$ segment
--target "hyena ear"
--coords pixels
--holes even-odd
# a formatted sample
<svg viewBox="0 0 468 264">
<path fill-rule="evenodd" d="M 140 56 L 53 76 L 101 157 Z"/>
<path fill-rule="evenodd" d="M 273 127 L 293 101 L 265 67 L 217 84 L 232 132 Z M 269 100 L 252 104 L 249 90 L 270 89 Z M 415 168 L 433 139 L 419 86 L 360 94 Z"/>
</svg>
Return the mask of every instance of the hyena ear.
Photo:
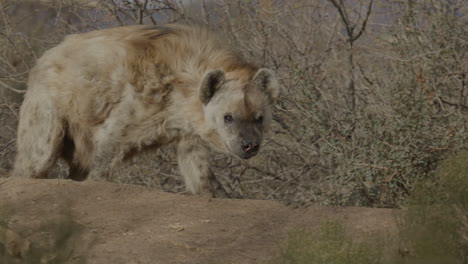
<svg viewBox="0 0 468 264">
<path fill-rule="evenodd" d="M 268 69 L 262 68 L 263 69 L 259 69 L 253 78 L 253 83 L 257 89 L 258 89 L 264 92 L 269 98 L 271 102 L 271 103 L 275 103 L 279 96 L 280 92 L 280 88 L 278 80 L 277 80 L 273 71 Z"/>
<path fill-rule="evenodd" d="M 221 87 L 224 82 L 225 78 L 225 73 L 221 70 L 212 70 L 205 75 L 202 82 L 199 95 L 200 97 L 201 102 L 205 105 L 209 102 L 214 95 L 216 91 L 218 91 Z"/>
</svg>

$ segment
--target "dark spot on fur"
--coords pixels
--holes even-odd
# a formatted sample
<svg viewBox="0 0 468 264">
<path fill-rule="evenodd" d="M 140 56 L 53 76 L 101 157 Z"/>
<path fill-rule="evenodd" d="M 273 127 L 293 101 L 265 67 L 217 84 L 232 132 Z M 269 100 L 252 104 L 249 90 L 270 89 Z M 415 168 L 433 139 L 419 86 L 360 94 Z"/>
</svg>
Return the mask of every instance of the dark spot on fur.
<svg viewBox="0 0 468 264">
<path fill-rule="evenodd" d="M 164 91 L 168 91 L 173 89 L 173 87 L 172 83 L 167 83 L 165 84 L 164 85 Z M 176 80 L 174 80 L 174 82 L 179 82 Z"/>
<path fill-rule="evenodd" d="M 152 88 L 151 90 L 150 88 L 149 95 L 152 96 L 156 96 L 158 93 L 158 89 L 156 88 Z"/>
<path fill-rule="evenodd" d="M 55 67 L 57 73 L 61 73 L 64 69 L 63 65 L 59 64 L 56 64 Z"/>
<path fill-rule="evenodd" d="M 192 145 L 190 145 L 186 148 L 186 152 L 189 153 L 190 153 L 194 152 L 198 149 L 196 145 L 190 144 Z"/>
<path fill-rule="evenodd" d="M 198 162 L 197 167 L 200 171 L 203 171 L 207 169 L 207 165 L 206 167 L 203 163 L 199 163 Z"/>
<path fill-rule="evenodd" d="M 91 72 L 92 71 L 88 72 L 85 72 L 84 76 L 85 78 L 86 79 L 90 81 L 92 81 L 96 78 L 96 74 L 98 73 L 94 72 Z"/>
</svg>

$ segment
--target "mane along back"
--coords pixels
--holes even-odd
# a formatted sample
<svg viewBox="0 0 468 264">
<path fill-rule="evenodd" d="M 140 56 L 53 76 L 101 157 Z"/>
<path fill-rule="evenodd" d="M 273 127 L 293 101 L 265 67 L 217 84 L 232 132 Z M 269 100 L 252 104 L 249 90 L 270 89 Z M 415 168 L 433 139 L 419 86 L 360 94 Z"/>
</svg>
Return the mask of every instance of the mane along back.
<svg viewBox="0 0 468 264">
<path fill-rule="evenodd" d="M 177 72 L 186 72 L 194 74 L 202 74 L 208 70 L 215 69 L 222 69 L 226 72 L 243 72 L 246 78 L 250 79 L 258 68 L 246 60 L 239 51 L 230 46 L 221 36 L 200 26 L 174 25 L 168 25 L 164 26 L 147 26 L 140 28 L 138 36 L 135 40 L 137 44 L 152 48 L 153 52 L 145 52 L 146 56 L 151 55 L 158 62 Z"/>
</svg>

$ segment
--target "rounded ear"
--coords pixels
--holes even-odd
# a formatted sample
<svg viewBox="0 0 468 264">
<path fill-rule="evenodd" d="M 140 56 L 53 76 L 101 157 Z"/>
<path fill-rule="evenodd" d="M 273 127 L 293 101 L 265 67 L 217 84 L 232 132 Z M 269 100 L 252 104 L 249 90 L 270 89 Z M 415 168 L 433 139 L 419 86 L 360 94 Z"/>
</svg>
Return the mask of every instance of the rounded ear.
<svg viewBox="0 0 468 264">
<path fill-rule="evenodd" d="M 264 92 L 269 98 L 271 102 L 271 103 L 275 103 L 279 96 L 280 92 L 280 88 L 278 80 L 277 80 L 273 71 L 269 69 L 261 68 L 263 69 L 259 69 L 253 78 L 253 83 L 257 89 Z"/>
<path fill-rule="evenodd" d="M 214 95 L 216 91 L 218 91 L 221 87 L 224 82 L 225 76 L 224 72 L 221 70 L 213 70 L 205 74 L 200 89 L 199 95 L 201 102 L 205 105 L 209 102 Z"/>
</svg>

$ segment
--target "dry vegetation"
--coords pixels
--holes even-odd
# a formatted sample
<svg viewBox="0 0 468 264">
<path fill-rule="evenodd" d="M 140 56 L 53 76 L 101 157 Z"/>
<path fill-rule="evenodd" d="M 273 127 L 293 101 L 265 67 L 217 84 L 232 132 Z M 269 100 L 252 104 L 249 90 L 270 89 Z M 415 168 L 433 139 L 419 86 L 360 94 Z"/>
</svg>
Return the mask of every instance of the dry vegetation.
<svg viewBox="0 0 468 264">
<path fill-rule="evenodd" d="M 457 264 L 468 263 L 468 196 L 466 191 L 468 187 L 468 181 L 466 177 L 468 173 L 467 153 L 452 156 L 442 162 L 436 174 L 437 181 L 431 182 L 422 182 L 417 184 L 411 198 L 407 200 L 408 210 L 401 210 L 402 214 L 396 217 L 398 221 L 399 238 L 395 240 L 389 240 L 387 230 L 382 230 L 375 232 L 370 232 L 361 240 L 352 237 L 343 223 L 335 221 L 324 221 L 319 231 L 306 228 L 301 228 L 290 231 L 286 240 L 281 244 L 278 256 L 268 263 L 298 263 L 324 263 L 395 264 L 443 263 L 448 264 Z M 398 250 L 389 250 L 392 246 Z"/>
<path fill-rule="evenodd" d="M 300 204 L 307 203 L 385 207 L 398 207 L 420 179 L 431 181 L 439 161 L 452 153 L 467 151 L 468 145 L 467 121 L 468 117 L 468 6 L 464 0 L 398 0 L 368 1 L 319 0 L 185 1 L 167 0 L 113 1 L 67 0 L 45 1 L 24 1 L 0 0 L 0 174 L 10 169 L 14 155 L 17 114 L 26 85 L 27 73 L 44 51 L 57 44 L 67 34 L 120 25 L 177 22 L 202 24 L 222 33 L 259 65 L 273 68 L 278 74 L 284 89 L 281 101 L 276 107 L 274 128 L 261 154 L 253 160 L 245 162 L 223 156 L 214 156 L 215 172 L 232 196 L 240 198 L 277 199 Z M 130 161 L 113 179 L 117 182 L 141 184 L 175 192 L 183 192 L 172 148 L 168 147 L 152 153 L 145 153 Z M 52 176 L 61 177 L 65 175 L 66 166 L 59 164 Z"/>
</svg>

